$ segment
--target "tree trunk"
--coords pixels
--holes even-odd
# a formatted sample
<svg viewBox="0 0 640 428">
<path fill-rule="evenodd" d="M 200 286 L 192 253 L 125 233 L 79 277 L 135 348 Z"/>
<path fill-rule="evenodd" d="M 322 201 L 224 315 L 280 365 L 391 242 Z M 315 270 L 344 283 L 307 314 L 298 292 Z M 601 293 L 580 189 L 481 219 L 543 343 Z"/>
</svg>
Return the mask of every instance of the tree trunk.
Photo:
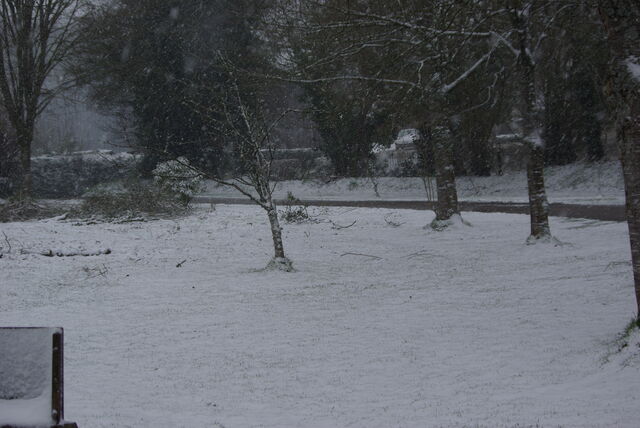
<svg viewBox="0 0 640 428">
<path fill-rule="evenodd" d="M 536 95 L 536 65 L 531 44 L 530 13 L 533 6 L 532 2 L 523 2 L 513 13 L 512 17 L 514 26 L 518 30 L 519 38 L 519 54 L 518 61 L 519 77 L 520 105 L 522 120 L 522 132 L 523 143 L 529 145 L 529 158 L 527 166 L 528 186 L 528 192 L 530 211 L 531 234 L 528 241 L 533 242 L 538 239 L 551 237 L 548 219 L 548 205 L 544 181 L 544 142 L 541 135 L 542 127 L 542 118 Z"/>
<path fill-rule="evenodd" d="M 20 149 L 20 156 L 21 178 L 19 193 L 19 198 L 23 200 L 31 197 L 32 193 L 31 153 L 32 139 L 32 131 L 22 129 L 17 131 L 17 142 Z"/>
<path fill-rule="evenodd" d="M 530 154 L 527 166 L 527 174 L 530 212 L 531 232 L 530 239 L 538 239 L 550 236 L 550 232 L 548 218 L 549 207 L 546 195 L 544 180 L 544 149 L 540 146 L 536 145 L 532 145 L 530 149 Z"/>
<path fill-rule="evenodd" d="M 640 103 L 636 102 L 635 105 L 634 119 L 621 138 L 620 153 L 625 185 L 626 207 L 626 213 L 630 238 L 631 254 L 634 278 L 636 299 L 638 314 L 638 319 L 640 322 Z"/>
<path fill-rule="evenodd" d="M 295 271 L 292 263 L 285 255 L 282 237 L 282 231 L 279 223 L 277 210 L 275 204 L 269 194 L 266 208 L 269 219 L 271 228 L 274 250 L 274 257 L 267 266 L 269 270 L 274 269 L 287 272 Z"/>
<path fill-rule="evenodd" d="M 453 154 L 453 143 L 451 133 L 447 126 L 437 126 L 433 128 L 432 136 L 434 143 L 434 152 L 436 175 L 437 198 L 436 209 L 436 221 L 444 221 L 448 220 L 454 215 L 459 213 L 457 193 L 455 179 L 455 174 Z"/>
<path fill-rule="evenodd" d="M 274 248 L 274 257 L 277 259 L 285 259 L 286 257 L 284 251 L 283 243 L 282 238 L 282 231 L 279 222 L 277 210 L 275 205 L 272 201 L 269 208 L 267 212 L 269 218 L 273 242 Z"/>
<path fill-rule="evenodd" d="M 638 63 L 640 56 L 640 7 L 635 0 L 599 0 L 599 12 L 607 34 L 611 60 L 608 80 L 605 89 L 610 109 L 616 119 L 618 131 L 618 143 L 625 185 L 626 211 L 629 233 L 637 309 L 637 322 L 640 327 L 640 75 L 637 71 L 640 67 Z"/>
</svg>

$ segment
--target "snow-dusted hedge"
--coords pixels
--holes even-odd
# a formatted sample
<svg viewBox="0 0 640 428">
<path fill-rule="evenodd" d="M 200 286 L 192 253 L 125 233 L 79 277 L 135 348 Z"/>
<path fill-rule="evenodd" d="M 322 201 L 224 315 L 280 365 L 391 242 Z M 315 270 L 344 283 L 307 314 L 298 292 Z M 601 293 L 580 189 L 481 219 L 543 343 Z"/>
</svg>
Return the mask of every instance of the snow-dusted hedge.
<svg viewBox="0 0 640 428">
<path fill-rule="evenodd" d="M 168 161 L 158 164 L 152 173 L 154 178 L 154 182 L 162 189 L 178 194 L 185 203 L 189 201 L 196 194 L 203 190 L 203 175 L 193 168 L 188 160 L 184 156 L 177 159 Z"/>
<path fill-rule="evenodd" d="M 42 198 L 62 198 L 79 197 L 97 185 L 125 179 L 130 176 L 142 159 L 142 156 L 128 153 L 116 153 L 104 151 L 79 152 L 67 155 L 51 155 L 35 157 L 32 160 L 33 186 L 35 196 Z M 289 179 L 328 176 L 331 172 L 331 167 L 327 159 L 321 156 L 317 151 L 297 149 L 277 151 L 272 165 L 274 174 L 278 179 Z M 161 164 L 159 172 L 168 166 Z M 191 193 L 196 189 L 191 189 L 185 193 Z M 176 184 L 167 182 L 163 185 Z M 192 180 L 187 180 L 190 186 Z"/>
<path fill-rule="evenodd" d="M 92 152 L 80 152 L 68 155 L 51 155 L 35 157 L 32 160 L 33 188 L 35 197 L 48 198 L 59 198 L 78 197 L 96 185 L 123 179 L 132 174 L 142 156 L 125 153 L 114 153 L 110 151 L 94 151 Z"/>
</svg>

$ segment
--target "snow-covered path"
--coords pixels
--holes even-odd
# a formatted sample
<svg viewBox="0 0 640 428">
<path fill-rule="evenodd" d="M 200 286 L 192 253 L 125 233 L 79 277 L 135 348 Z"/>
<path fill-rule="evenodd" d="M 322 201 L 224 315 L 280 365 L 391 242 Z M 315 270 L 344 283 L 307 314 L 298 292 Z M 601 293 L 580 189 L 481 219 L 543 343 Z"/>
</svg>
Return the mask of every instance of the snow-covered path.
<svg viewBox="0 0 640 428">
<path fill-rule="evenodd" d="M 323 222 L 285 226 L 285 246 L 298 271 L 290 273 L 260 271 L 272 254 L 266 215 L 252 206 L 219 206 L 212 212 L 202 208 L 188 218 L 140 223 L 75 226 L 72 222 L 46 221 L 0 225 L 13 247 L 0 261 L 0 325 L 59 325 L 66 328 L 66 416 L 85 427 L 424 427 L 501 426 L 634 427 L 640 417 L 640 350 L 636 344 L 607 358 L 616 347 L 615 339 L 635 312 L 626 224 L 552 218 L 552 231 L 565 245 L 524 245 L 529 226 L 527 215 L 466 214 L 473 227 L 460 226 L 440 233 L 422 229 L 433 217 L 429 212 L 334 208 L 314 211 Z M 22 254 L 18 250 L 111 249 L 113 254 L 94 257 L 52 258 Z M 357 224 L 338 231 L 328 220 L 340 225 Z M 392 227 L 385 218 L 401 225 Z"/>
<path fill-rule="evenodd" d="M 551 203 L 559 203 L 593 205 L 624 205 L 624 184 L 619 161 L 608 161 L 599 163 L 576 163 L 568 165 L 545 168 L 545 182 L 548 198 Z M 283 181 L 278 184 L 275 194 L 276 198 L 283 199 L 290 193 L 299 199 L 310 200 L 351 201 L 373 200 L 396 201 L 421 201 L 426 199 L 426 193 L 423 181 L 415 177 L 379 177 L 374 180 L 377 185 L 378 194 L 376 194 L 372 180 L 367 178 L 341 178 L 328 182 L 320 180 L 301 180 Z M 507 171 L 504 175 L 485 177 L 458 177 L 456 181 L 459 200 L 464 201 L 487 202 L 509 202 L 524 203 L 528 202 L 526 171 Z M 217 198 L 244 197 L 234 189 L 209 182 L 204 196 Z M 435 182 L 432 178 L 433 193 L 435 191 Z"/>
</svg>

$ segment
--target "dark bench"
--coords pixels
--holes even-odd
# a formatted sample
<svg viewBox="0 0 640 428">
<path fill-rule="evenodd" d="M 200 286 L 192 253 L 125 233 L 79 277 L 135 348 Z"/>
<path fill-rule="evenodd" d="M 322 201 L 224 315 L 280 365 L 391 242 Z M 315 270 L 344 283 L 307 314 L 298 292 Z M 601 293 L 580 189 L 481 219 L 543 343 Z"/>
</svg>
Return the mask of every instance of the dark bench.
<svg viewBox="0 0 640 428">
<path fill-rule="evenodd" d="M 64 421 L 63 392 L 63 328 L 14 328 L 0 328 L 0 428 L 77 428 L 76 423 Z"/>
</svg>

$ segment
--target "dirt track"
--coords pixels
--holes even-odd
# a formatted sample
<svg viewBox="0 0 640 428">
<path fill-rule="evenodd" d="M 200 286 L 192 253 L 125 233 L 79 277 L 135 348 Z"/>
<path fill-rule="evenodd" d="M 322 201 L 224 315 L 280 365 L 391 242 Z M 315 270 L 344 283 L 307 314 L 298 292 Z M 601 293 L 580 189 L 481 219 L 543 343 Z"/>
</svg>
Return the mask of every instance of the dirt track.
<svg viewBox="0 0 640 428">
<path fill-rule="evenodd" d="M 586 205 L 555 203 L 550 203 L 550 215 L 571 218 L 582 218 L 606 221 L 625 221 L 625 210 L 623 205 Z M 379 208 L 433 210 L 434 203 L 425 201 L 394 201 L 376 200 L 354 201 L 310 200 L 301 200 L 302 203 L 311 206 L 334 206 Z M 519 214 L 529 214 L 528 203 L 489 202 L 479 202 L 461 201 L 460 206 L 461 211 L 512 213 Z M 194 201 L 202 203 L 235 204 L 251 204 L 252 202 L 245 198 L 196 197 Z M 278 204 L 282 205 L 285 201 L 278 200 Z"/>
</svg>

